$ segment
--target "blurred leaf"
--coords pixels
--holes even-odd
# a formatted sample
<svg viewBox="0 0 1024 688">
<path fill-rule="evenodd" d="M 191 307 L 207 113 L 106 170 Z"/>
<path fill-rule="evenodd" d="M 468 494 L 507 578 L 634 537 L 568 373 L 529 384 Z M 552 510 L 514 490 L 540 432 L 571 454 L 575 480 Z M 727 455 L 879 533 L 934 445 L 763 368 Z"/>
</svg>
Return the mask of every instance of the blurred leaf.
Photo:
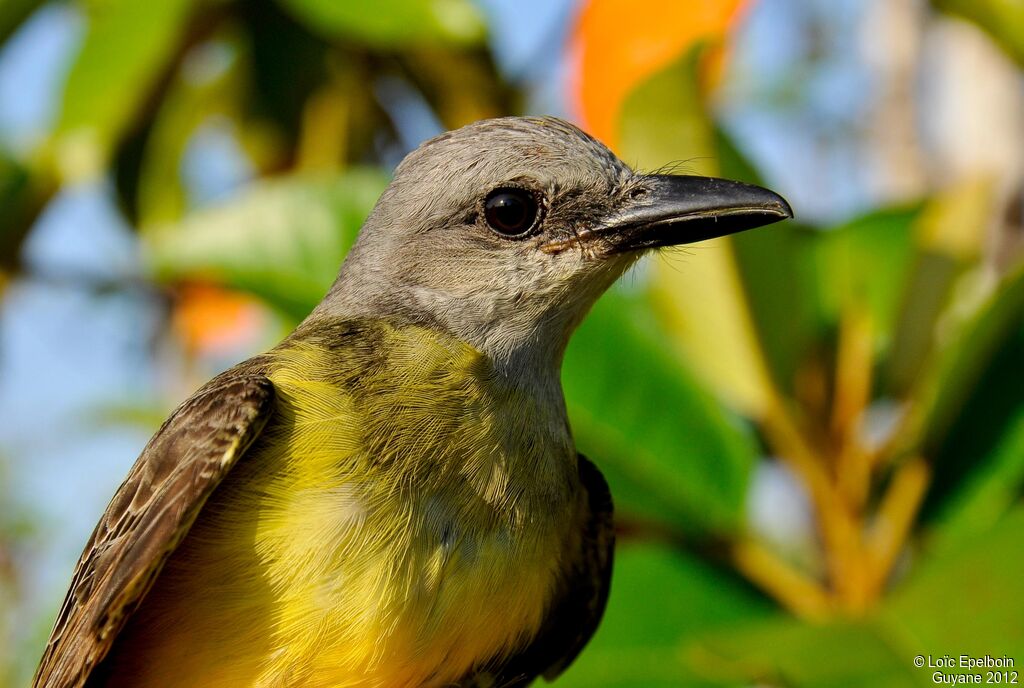
<svg viewBox="0 0 1024 688">
<path fill-rule="evenodd" d="M 258 296 L 297 321 L 305 316 L 319 302 L 336 276 L 338 268 L 366 216 L 387 183 L 386 175 L 376 169 L 355 169 L 336 177 L 293 177 L 259 183 L 223 206 L 198 212 L 176 225 L 158 227 L 147 234 L 150 263 L 159 279 L 211 279 Z"/>
<path fill-rule="evenodd" d="M 43 170 L 34 169 L 10 156 L 6 151 L 0 150 L 0 241 L 0 269 L 13 270 L 18 267 L 21 245 L 31 229 L 38 215 L 57 188 L 55 180 Z"/>
<path fill-rule="evenodd" d="M 751 418 L 761 418 L 771 404 L 774 394 L 729 240 L 710 240 L 688 247 L 694 254 L 684 259 L 680 256 L 659 257 L 653 268 L 652 292 L 655 309 L 669 335 L 668 348 L 687 360 L 703 383 L 733 408 Z"/>
<path fill-rule="evenodd" d="M 335 50 L 315 31 L 272 0 L 248 0 L 239 7 L 240 17 L 244 23 L 243 32 L 245 36 L 244 64 L 249 89 L 244 102 L 246 119 L 259 120 L 272 128 L 277 136 L 281 137 L 289 154 L 297 140 L 304 110 L 309 99 L 328 79 L 330 57 L 343 55 L 342 51 Z M 338 6 L 350 7 L 349 3 L 334 3 Z"/>
<path fill-rule="evenodd" d="M 699 83 L 698 73 L 700 60 L 705 51 L 703 45 L 698 45 L 639 85 L 624 99 L 618 130 L 621 153 L 634 168 L 647 171 L 669 165 L 673 172 L 718 175 L 713 126 L 707 113 Z"/>
<path fill-rule="evenodd" d="M 1009 428 L 1001 438 L 990 455 L 984 458 L 984 465 L 971 472 L 955 497 L 944 506 L 939 525 L 941 543 L 947 547 L 952 543 L 964 543 L 991 526 L 1018 501 L 1024 481 L 1024 403 L 1008 424 Z"/>
<path fill-rule="evenodd" d="M 741 412 L 756 418 L 764 413 L 773 394 L 728 238 L 690 245 L 659 257 L 652 268 L 654 303 L 677 351 L 686 356 L 704 383 Z M 715 132 L 708 118 L 697 82 L 697 67 L 701 50 L 697 47 L 635 89 L 624 103 L 621 124 L 623 157 L 644 169 L 683 163 L 686 172 L 717 174 Z"/>
<path fill-rule="evenodd" d="M 1019 0 L 931 0 L 937 9 L 957 15 L 975 23 L 994 38 L 1008 55 L 1020 65 L 1024 67 L 1024 4 Z"/>
<path fill-rule="evenodd" d="M 881 630 L 867 622 L 835 622 L 828 624 L 807 624 L 791 618 L 750 625 L 738 626 L 709 639 L 693 651 L 696 663 L 708 675 L 746 684 L 785 686 L 789 688 L 817 688 L 824 685 L 833 688 L 901 688 L 932 685 L 928 670 L 916 670 L 911 662 L 916 653 L 906 648 L 895 647 Z"/>
<path fill-rule="evenodd" d="M 57 126 L 57 150 L 58 164 L 64 177 L 74 179 L 99 173 L 107 162 L 112 147 L 166 70 L 167 64 L 184 32 L 193 0 L 106 0 L 89 4 L 88 26 L 84 42 L 72 66 L 65 84 L 60 115 Z"/>
<path fill-rule="evenodd" d="M 742 0 L 713 0 L 667 3 L 660 0 L 641 0 L 633 2 L 601 2 L 592 0 L 585 3 L 579 14 L 572 36 L 572 54 L 578 57 L 576 78 L 580 111 L 586 128 L 594 135 L 618 150 L 619 116 L 627 97 L 635 88 L 674 59 L 703 42 L 719 43 L 737 17 L 743 5 Z M 670 120 L 676 115 L 675 111 L 664 113 Z"/>
<path fill-rule="evenodd" d="M 2 225 L 0 225 L 0 232 L 6 233 L 10 231 L 7 226 L 9 222 L 8 215 L 11 208 L 21 204 L 23 199 L 30 188 L 30 173 L 28 168 L 12 157 L 8 156 L 5 151 L 0 150 L 0 205 L 4 210 Z"/>
<path fill-rule="evenodd" d="M 694 658 L 708 675 L 752 683 L 813 688 L 821 686 L 858 688 L 862 686 L 896 687 L 932 685 L 932 669 L 913 667 L 915 655 L 968 654 L 975 656 L 1017 656 L 1024 645 L 1024 596 L 1019 594 L 1019 583 L 1024 574 L 1024 509 L 1018 509 L 992 529 L 977 536 L 967 547 L 923 561 L 878 615 L 859 621 L 836 621 L 825 624 L 808 624 L 789 619 L 733 625 L 729 630 L 703 641 Z"/>
<path fill-rule="evenodd" d="M 154 118 L 152 129 L 147 139 L 138 175 L 138 224 L 144 227 L 152 224 L 179 220 L 188 207 L 188 199 L 182 181 L 182 163 L 185 152 L 197 129 L 216 115 L 232 115 L 242 95 L 236 46 L 225 42 L 206 44 L 195 50 L 187 60 L 186 65 L 167 88 Z"/>
<path fill-rule="evenodd" d="M 1024 644 L 1024 597 L 1021 593 L 1021 582 L 1024 578 L 1024 508 L 1018 507 L 987 531 L 977 534 L 960 547 L 923 559 L 911 578 L 895 592 L 882 615 L 895 636 L 902 638 L 910 653 L 901 658 L 905 660 L 918 653 L 940 653 L 1000 656 L 1006 654 L 1019 661 Z"/>
<path fill-rule="evenodd" d="M 0 45 L 21 26 L 22 22 L 26 19 L 39 7 L 43 4 L 41 0 L 3 0 L 0 4 Z"/>
<path fill-rule="evenodd" d="M 465 44 L 479 43 L 485 36 L 485 25 L 477 8 L 468 0 L 356 0 L 279 0 L 281 4 L 316 31 L 324 35 L 362 41 L 378 47 L 392 47 L 417 43 L 443 41 Z"/>
<path fill-rule="evenodd" d="M 478 120 L 500 116 L 514 109 L 511 102 L 512 95 L 496 74 L 494 62 L 485 50 L 472 51 L 448 49 L 434 46 L 411 50 L 403 63 L 418 89 L 433 106 L 443 125 L 451 130 Z"/>
<path fill-rule="evenodd" d="M 689 667 L 680 648 L 705 634 L 757 619 L 771 618 L 776 612 L 774 606 L 747 586 L 693 557 L 655 545 L 624 542 L 618 547 L 608 608 L 598 632 L 578 659 L 556 683 L 558 687 L 618 688 L 723 685 L 698 678 Z"/>
<path fill-rule="evenodd" d="M 953 285 L 977 260 L 990 229 L 993 217 L 994 185 L 990 178 L 968 179 L 936 196 L 926 204 L 915 225 L 918 254 L 905 286 L 898 326 L 893 336 L 892 349 L 888 369 L 888 385 L 892 394 L 901 395 L 913 385 L 935 341 L 936 324 L 948 304 Z"/>
<path fill-rule="evenodd" d="M 958 542 L 991 525 L 1015 502 L 1024 482 L 1024 398 L 1019 384 L 1024 377 L 1024 307 L 1015 322 L 1011 324 L 1012 334 L 999 344 L 996 352 L 984 366 L 983 374 L 963 402 L 959 413 L 943 439 L 934 443 L 934 476 L 925 513 L 926 518 L 933 518 L 937 539 L 946 544 Z"/>
<path fill-rule="evenodd" d="M 962 262 L 972 262 L 980 256 L 990 229 L 996 197 L 996 181 L 989 176 L 985 175 L 965 180 L 937 195 L 924 209 L 917 228 L 918 242 L 924 250 L 948 255 Z"/>
<path fill-rule="evenodd" d="M 781 389 L 792 390 L 798 366 L 812 351 L 823 335 L 825 321 L 820 300 L 824 275 L 817 270 L 815 254 L 824 240 L 821 232 L 789 223 L 763 230 L 747 232 L 732 237 L 736 260 L 765 357 Z M 700 253 L 698 259 L 703 260 L 705 254 Z"/>
<path fill-rule="evenodd" d="M 912 266 L 914 251 L 913 229 L 921 213 L 921 206 L 886 208 L 870 212 L 839 227 L 821 233 L 818 253 L 820 284 L 823 315 L 831 325 L 837 324 L 850 301 L 865 305 L 872 318 L 872 328 L 879 343 L 888 346 L 897 326 L 897 319 L 907 278 Z"/>
<path fill-rule="evenodd" d="M 934 353 L 926 364 L 919 381 L 912 392 L 910 412 L 906 423 L 894 441 L 894 451 L 898 454 L 921 451 L 926 456 L 936 456 L 952 423 L 968 398 L 993 355 L 1024 316 L 1024 266 L 1020 266 L 1014 273 L 1004 278 L 989 296 L 951 336 L 950 340 Z"/>
<path fill-rule="evenodd" d="M 756 459 L 756 447 L 748 429 L 725 414 L 682 365 L 665 352 L 667 335 L 650 316 L 650 305 L 643 300 L 613 291 L 601 300 L 573 338 L 563 366 L 563 384 L 576 437 L 581 450 L 593 459 L 608 477 L 619 509 L 625 513 L 668 522 L 682 532 L 724 532 L 734 529 L 741 520 L 750 473 Z"/>
</svg>

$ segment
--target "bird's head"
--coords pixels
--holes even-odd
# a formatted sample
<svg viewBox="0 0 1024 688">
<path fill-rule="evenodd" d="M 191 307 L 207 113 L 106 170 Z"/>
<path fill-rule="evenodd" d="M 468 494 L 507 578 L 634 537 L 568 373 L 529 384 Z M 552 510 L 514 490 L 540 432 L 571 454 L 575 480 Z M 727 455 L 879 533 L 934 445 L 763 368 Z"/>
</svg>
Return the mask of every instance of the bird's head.
<svg viewBox="0 0 1024 688">
<path fill-rule="evenodd" d="M 570 334 L 598 297 L 638 258 L 649 250 L 721 236 L 791 217 L 789 205 L 779 195 L 759 187 L 707 177 L 635 173 L 602 144 L 569 123 L 552 117 L 510 118 L 479 121 L 426 142 L 400 162 L 392 182 L 375 206 L 327 299 L 318 310 L 336 314 L 393 317 L 446 330 L 500 361 L 551 357 L 557 365 Z"/>
</svg>

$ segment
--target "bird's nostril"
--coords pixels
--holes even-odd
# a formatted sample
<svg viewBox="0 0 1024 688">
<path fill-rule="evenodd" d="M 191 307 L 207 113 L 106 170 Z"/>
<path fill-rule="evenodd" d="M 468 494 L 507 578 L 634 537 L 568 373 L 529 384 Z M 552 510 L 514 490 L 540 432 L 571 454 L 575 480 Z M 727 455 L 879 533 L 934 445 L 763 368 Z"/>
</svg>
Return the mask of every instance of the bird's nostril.
<svg viewBox="0 0 1024 688">
<path fill-rule="evenodd" d="M 628 194 L 630 199 L 635 200 L 645 196 L 650 192 L 644 187 L 634 187 Z"/>
</svg>

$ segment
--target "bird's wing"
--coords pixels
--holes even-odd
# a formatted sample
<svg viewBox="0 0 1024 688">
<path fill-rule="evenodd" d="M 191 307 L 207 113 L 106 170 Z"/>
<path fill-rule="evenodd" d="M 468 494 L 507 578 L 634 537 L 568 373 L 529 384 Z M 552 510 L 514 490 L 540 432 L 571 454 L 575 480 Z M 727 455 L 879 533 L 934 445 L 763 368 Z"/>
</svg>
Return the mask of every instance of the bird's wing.
<svg viewBox="0 0 1024 688">
<path fill-rule="evenodd" d="M 557 599 L 547 614 L 542 627 L 529 646 L 503 664 L 496 676 L 488 676 L 493 685 L 508 688 L 528 685 L 537 676 L 543 675 L 546 680 L 552 681 L 572 663 L 595 632 L 603 615 L 609 593 L 614 545 L 613 508 L 609 487 L 598 468 L 584 456 L 579 454 L 579 471 L 581 482 L 586 492 L 589 511 L 581 541 L 582 550 L 575 567 L 568 573 Z M 471 681 L 469 686 L 482 685 Z"/>
<path fill-rule="evenodd" d="M 83 552 L 35 677 L 32 688 L 80 688 L 106 653 L 126 620 L 136 608 L 166 560 L 186 534 L 210 494 L 262 430 L 273 408 L 274 390 L 270 380 L 259 375 L 224 374 L 179 407 L 154 435 L 108 506 Z"/>
</svg>

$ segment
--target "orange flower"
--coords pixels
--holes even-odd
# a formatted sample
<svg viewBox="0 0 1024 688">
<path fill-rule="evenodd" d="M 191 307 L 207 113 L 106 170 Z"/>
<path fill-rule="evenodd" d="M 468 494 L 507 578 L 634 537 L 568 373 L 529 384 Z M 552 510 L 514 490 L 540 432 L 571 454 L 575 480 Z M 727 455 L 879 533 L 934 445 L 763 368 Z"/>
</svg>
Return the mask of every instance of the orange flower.
<svg viewBox="0 0 1024 688">
<path fill-rule="evenodd" d="M 617 143 L 619 112 L 630 91 L 701 40 L 721 40 L 747 5 L 746 0 L 587 0 L 580 11 L 571 41 L 571 58 L 575 64 L 573 90 L 577 98 L 576 108 L 582 125 L 592 134 L 614 148 Z"/>
<path fill-rule="evenodd" d="M 186 283 L 179 287 L 172 320 L 172 327 L 190 352 L 204 354 L 216 354 L 228 352 L 257 336 L 265 321 L 263 306 L 253 297 L 209 283 Z"/>
</svg>

